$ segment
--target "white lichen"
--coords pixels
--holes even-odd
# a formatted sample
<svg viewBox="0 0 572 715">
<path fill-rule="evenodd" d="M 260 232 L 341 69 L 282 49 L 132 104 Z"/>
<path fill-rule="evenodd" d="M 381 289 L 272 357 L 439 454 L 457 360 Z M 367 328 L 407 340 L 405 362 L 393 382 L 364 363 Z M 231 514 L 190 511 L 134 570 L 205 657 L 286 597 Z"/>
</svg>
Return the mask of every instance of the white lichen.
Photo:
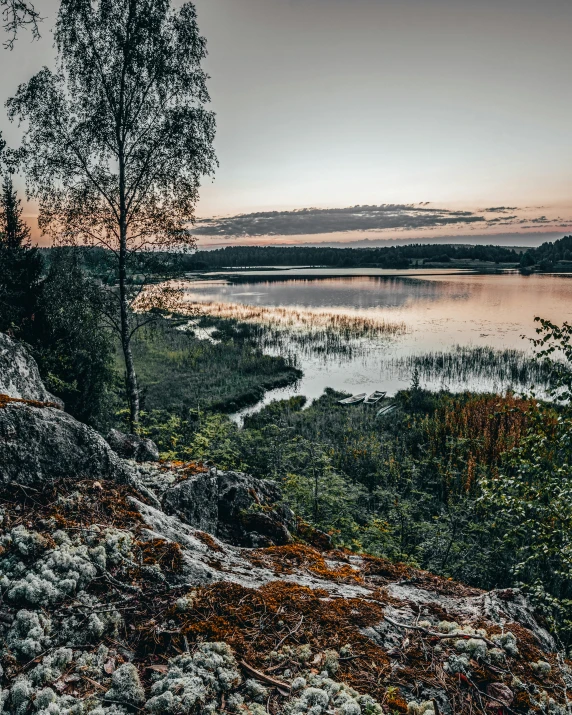
<svg viewBox="0 0 572 715">
<path fill-rule="evenodd" d="M 175 713 L 183 715 L 193 713 L 198 704 L 207 711 L 218 710 L 221 706 L 221 698 L 223 694 L 229 693 L 241 683 L 241 678 L 236 661 L 229 646 L 223 643 L 204 643 L 199 646 L 195 653 L 178 656 L 169 661 L 167 674 L 157 677 L 151 688 L 151 697 L 144 707 L 151 713 Z"/>
<path fill-rule="evenodd" d="M 111 687 L 105 694 L 105 699 L 136 706 L 143 704 L 145 701 L 145 692 L 141 683 L 137 669 L 132 663 L 124 663 L 112 674 Z"/>
<path fill-rule="evenodd" d="M 324 675 L 309 675 L 306 685 L 297 689 L 293 700 L 285 705 L 284 711 L 286 715 L 323 715 L 327 713 L 331 715 L 382 715 L 382 708 L 375 700 L 368 695 L 362 695 L 344 683 L 337 682 Z"/>
<path fill-rule="evenodd" d="M 412 701 L 407 704 L 407 715 L 435 715 L 435 709 L 433 701 L 426 701 L 419 703 L 415 701 Z"/>
</svg>

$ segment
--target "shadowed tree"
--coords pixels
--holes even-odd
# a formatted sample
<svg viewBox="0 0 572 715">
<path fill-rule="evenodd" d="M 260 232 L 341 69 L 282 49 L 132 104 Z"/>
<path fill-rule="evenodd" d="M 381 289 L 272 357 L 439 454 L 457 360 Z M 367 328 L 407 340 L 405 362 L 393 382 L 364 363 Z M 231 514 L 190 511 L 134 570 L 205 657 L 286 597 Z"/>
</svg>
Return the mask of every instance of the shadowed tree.
<svg viewBox="0 0 572 715">
<path fill-rule="evenodd" d="M 31 248 L 30 229 L 23 220 L 21 203 L 13 186 L 11 173 L 7 173 L 4 178 L 0 194 L 0 331 L 9 332 L 25 340 L 29 339 L 36 310 L 42 267 L 42 261 L 37 249 Z"/>
<path fill-rule="evenodd" d="M 133 257 L 154 248 L 194 244 L 188 226 L 193 220 L 201 177 L 213 173 L 216 161 L 212 145 L 215 132 L 215 115 L 204 107 L 209 98 L 201 63 L 206 55 L 206 43 L 199 33 L 194 5 L 187 3 L 174 11 L 167 0 L 62 0 L 55 32 L 58 61 L 57 73 L 44 68 L 7 101 L 9 116 L 28 122 L 22 145 L 16 155 L 26 173 L 29 195 L 39 202 L 39 226 L 59 243 L 102 245 L 115 255 L 118 279 L 118 311 L 116 326 L 119 331 L 125 362 L 132 428 L 136 428 L 139 418 L 139 392 L 130 343 L 138 324 L 133 322 L 132 304 L 136 297 L 128 281 L 128 264 Z"/>
</svg>

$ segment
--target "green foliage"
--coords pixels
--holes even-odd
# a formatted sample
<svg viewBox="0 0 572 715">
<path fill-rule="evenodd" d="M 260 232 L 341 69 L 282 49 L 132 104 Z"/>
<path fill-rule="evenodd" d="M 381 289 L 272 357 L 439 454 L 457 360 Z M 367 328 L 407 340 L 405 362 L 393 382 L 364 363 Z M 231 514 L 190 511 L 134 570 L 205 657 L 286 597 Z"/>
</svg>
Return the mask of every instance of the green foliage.
<svg viewBox="0 0 572 715">
<path fill-rule="evenodd" d="M 111 416 L 113 387 L 116 377 L 113 368 L 113 339 L 105 325 L 105 312 L 107 297 L 100 286 L 93 282 L 80 268 L 78 257 L 72 248 L 60 253 L 52 263 L 47 276 L 42 284 L 32 341 L 41 372 L 49 389 L 64 400 L 66 410 L 79 419 L 91 425 L 105 429 Z"/>
<path fill-rule="evenodd" d="M 537 360 L 547 365 L 551 372 L 551 379 L 552 387 L 550 395 L 553 400 L 568 405 L 572 400 L 572 324 L 565 322 L 559 326 L 546 319 L 536 317 L 535 321 L 541 325 L 535 331 L 540 337 L 531 341 L 535 347 Z"/>
<path fill-rule="evenodd" d="M 9 173 L 4 180 L 0 200 L 0 331 L 10 333 L 20 339 L 29 340 L 32 332 L 37 306 L 42 268 L 42 260 L 37 250 L 30 246 L 30 230 L 22 219 L 21 203 L 13 187 L 11 175 Z"/>
<path fill-rule="evenodd" d="M 266 390 L 291 384 L 299 378 L 300 372 L 285 358 L 264 355 L 261 350 L 255 347 L 248 330 L 228 324 L 221 330 L 213 331 L 217 324 L 204 318 L 199 326 L 188 326 L 188 319 L 176 320 L 159 319 L 138 332 L 132 342 L 135 365 L 144 389 L 142 402 L 146 411 L 162 410 L 187 417 L 190 410 L 231 412 L 259 401 Z M 118 369 L 122 369 L 122 363 L 118 360 Z"/>
<path fill-rule="evenodd" d="M 572 417 L 562 415 L 549 424 L 537 413 L 529 428 L 526 438 L 507 457 L 506 463 L 497 477 L 481 479 L 480 506 L 494 522 L 493 534 L 497 557 L 509 567 L 513 580 L 530 592 L 552 620 L 567 643 L 572 642 Z"/>
</svg>

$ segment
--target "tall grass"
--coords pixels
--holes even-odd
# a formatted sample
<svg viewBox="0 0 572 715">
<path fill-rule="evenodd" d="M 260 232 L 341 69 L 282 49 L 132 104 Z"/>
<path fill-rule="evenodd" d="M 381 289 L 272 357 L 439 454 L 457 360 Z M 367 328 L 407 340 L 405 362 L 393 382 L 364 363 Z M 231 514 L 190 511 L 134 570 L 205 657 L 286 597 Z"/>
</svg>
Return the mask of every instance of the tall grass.
<svg viewBox="0 0 572 715">
<path fill-rule="evenodd" d="M 213 301 L 199 302 L 188 300 L 181 305 L 180 313 L 194 315 L 201 314 L 217 320 L 228 320 L 252 326 L 251 335 L 259 348 L 282 354 L 310 356 L 320 355 L 325 358 L 335 356 L 350 359 L 369 350 L 382 339 L 395 337 L 406 332 L 405 323 L 388 321 L 382 318 L 364 316 L 356 312 L 293 308 L 263 307 Z"/>
<path fill-rule="evenodd" d="M 543 391 L 550 385 L 552 371 L 547 364 L 536 360 L 527 352 L 515 349 L 501 350 L 486 346 L 471 347 L 458 345 L 447 351 L 438 351 L 392 359 L 385 362 L 388 368 L 396 374 L 405 377 L 417 370 L 423 379 L 433 381 L 453 382 L 469 386 L 478 381 L 486 381 L 502 391 L 510 388 L 528 390 L 533 386 Z"/>
</svg>

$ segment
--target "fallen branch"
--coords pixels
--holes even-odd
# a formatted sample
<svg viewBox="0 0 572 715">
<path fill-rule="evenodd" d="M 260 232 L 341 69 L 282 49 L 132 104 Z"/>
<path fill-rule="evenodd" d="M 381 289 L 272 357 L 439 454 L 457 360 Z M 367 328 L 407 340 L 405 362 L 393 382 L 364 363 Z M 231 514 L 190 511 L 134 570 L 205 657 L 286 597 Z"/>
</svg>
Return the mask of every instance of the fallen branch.
<svg viewBox="0 0 572 715">
<path fill-rule="evenodd" d="M 460 639 L 464 640 L 475 639 L 482 640 L 488 645 L 494 648 L 499 647 L 493 641 L 483 636 L 476 634 L 475 635 L 458 633 L 454 634 L 444 634 L 431 631 L 424 627 L 417 625 L 411 625 L 397 622 L 385 615 L 383 617 L 385 621 L 396 627 L 406 629 L 419 631 L 429 636 L 444 640 L 445 639 Z"/>
<path fill-rule="evenodd" d="M 300 621 L 294 629 L 293 629 L 286 635 L 282 638 L 274 649 L 275 650 L 277 651 L 284 642 L 286 640 L 291 636 L 295 634 L 300 628 L 303 622 L 304 618 L 302 614 Z"/>
<path fill-rule="evenodd" d="M 262 672 L 257 670 L 243 660 L 241 660 L 240 664 L 249 674 L 258 679 L 277 688 L 284 695 L 288 695 L 291 690 L 290 684 L 276 679 Z"/>
</svg>

